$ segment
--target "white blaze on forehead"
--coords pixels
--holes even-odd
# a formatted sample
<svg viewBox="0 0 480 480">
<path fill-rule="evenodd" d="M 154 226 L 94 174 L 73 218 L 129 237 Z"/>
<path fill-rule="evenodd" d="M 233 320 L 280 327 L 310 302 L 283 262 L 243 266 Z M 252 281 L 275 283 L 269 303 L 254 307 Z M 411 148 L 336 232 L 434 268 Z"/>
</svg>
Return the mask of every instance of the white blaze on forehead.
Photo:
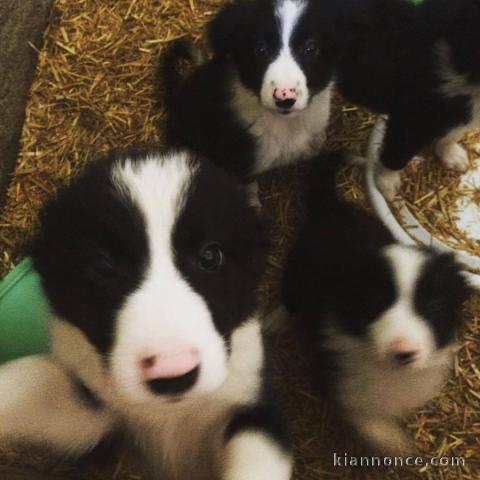
<svg viewBox="0 0 480 480">
<path fill-rule="evenodd" d="M 276 16 L 280 23 L 282 45 L 284 49 L 289 49 L 290 40 L 296 25 L 305 8 L 305 1 L 282 0 L 278 5 L 276 9 Z"/>
<path fill-rule="evenodd" d="M 412 350 L 420 350 L 420 363 L 424 363 L 435 348 L 435 341 L 429 325 L 415 312 L 414 301 L 415 290 L 419 275 L 426 260 L 425 255 L 418 250 L 398 245 L 386 247 L 384 253 L 392 268 L 396 291 L 396 301 L 371 327 L 371 332 L 379 349 L 381 354 L 387 354 L 392 342 L 402 338 L 412 346 Z"/>
<path fill-rule="evenodd" d="M 201 371 L 196 389 L 207 390 L 216 386 L 223 380 L 226 373 L 225 353 L 223 340 L 216 330 L 205 299 L 192 288 L 176 265 L 173 238 L 176 221 L 182 211 L 192 179 L 196 174 L 196 168 L 191 166 L 186 153 L 175 153 L 175 158 L 164 158 L 153 156 L 140 162 L 128 161 L 114 170 L 112 177 L 117 187 L 130 197 L 144 219 L 149 250 L 148 261 L 143 280 L 127 299 L 117 315 L 112 362 L 112 367 L 117 387 L 128 400 L 142 401 L 149 398 L 140 378 L 138 366 L 142 359 L 157 355 L 161 356 L 163 351 L 169 351 L 171 342 L 178 341 L 189 345 L 200 353 Z"/>
<path fill-rule="evenodd" d="M 274 94 L 276 90 L 294 93 L 295 99 L 295 103 L 292 110 L 301 111 L 307 107 L 309 99 L 309 93 L 305 74 L 293 55 L 290 46 L 291 38 L 305 8 L 305 3 L 301 1 L 284 0 L 277 4 L 275 11 L 275 15 L 279 25 L 279 31 L 281 43 L 279 51 L 277 56 L 268 67 L 265 72 L 261 91 L 260 95 L 263 105 L 270 109 L 276 110 L 276 103 L 274 98 Z"/>
<path fill-rule="evenodd" d="M 112 174 L 113 179 L 118 188 L 131 198 L 143 214 L 148 233 L 148 239 L 152 264 L 165 257 L 165 252 L 171 251 L 171 241 L 170 237 L 176 218 L 182 207 L 184 199 L 184 193 L 194 173 L 189 165 L 186 153 L 179 153 L 175 159 L 152 156 L 141 162 L 128 161 L 123 165 L 117 166 Z"/>
</svg>

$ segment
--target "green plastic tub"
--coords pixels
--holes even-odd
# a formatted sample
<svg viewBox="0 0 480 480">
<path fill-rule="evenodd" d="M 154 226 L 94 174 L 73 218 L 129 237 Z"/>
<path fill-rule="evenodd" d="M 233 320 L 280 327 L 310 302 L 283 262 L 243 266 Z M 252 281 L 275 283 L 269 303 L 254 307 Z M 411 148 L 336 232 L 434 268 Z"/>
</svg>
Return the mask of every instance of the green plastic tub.
<svg viewBox="0 0 480 480">
<path fill-rule="evenodd" d="M 0 282 L 0 363 L 15 359 L 24 356 L 49 352 L 49 336 L 48 321 L 50 314 L 49 306 L 40 284 L 40 278 L 33 268 L 31 260 L 27 258 L 22 262 Z"/>
</svg>

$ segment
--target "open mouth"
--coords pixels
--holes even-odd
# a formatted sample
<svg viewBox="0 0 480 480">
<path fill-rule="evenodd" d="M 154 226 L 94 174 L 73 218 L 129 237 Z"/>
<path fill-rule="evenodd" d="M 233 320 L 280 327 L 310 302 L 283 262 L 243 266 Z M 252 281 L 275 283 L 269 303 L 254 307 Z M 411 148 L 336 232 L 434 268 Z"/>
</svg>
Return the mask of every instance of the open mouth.
<svg viewBox="0 0 480 480">
<path fill-rule="evenodd" d="M 296 101 L 297 100 L 291 99 L 286 99 L 284 100 L 279 100 L 275 101 L 275 105 L 280 113 L 286 115 L 287 115 L 293 111 L 293 106 L 295 105 Z"/>
<path fill-rule="evenodd" d="M 176 377 L 150 380 L 146 383 L 151 392 L 157 395 L 178 395 L 184 393 L 192 387 L 196 382 L 198 378 L 200 369 L 198 366 L 184 375 Z"/>
</svg>

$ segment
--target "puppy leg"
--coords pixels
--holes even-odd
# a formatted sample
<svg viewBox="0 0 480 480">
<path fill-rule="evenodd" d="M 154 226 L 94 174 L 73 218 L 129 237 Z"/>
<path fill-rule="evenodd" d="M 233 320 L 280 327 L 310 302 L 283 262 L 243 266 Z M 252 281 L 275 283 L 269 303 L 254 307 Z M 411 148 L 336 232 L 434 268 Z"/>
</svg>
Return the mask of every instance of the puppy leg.
<svg viewBox="0 0 480 480">
<path fill-rule="evenodd" d="M 253 181 L 246 186 L 247 190 L 249 204 L 252 206 L 256 208 L 260 211 L 262 210 L 262 205 L 259 196 L 259 192 L 260 190 L 259 185 L 257 181 Z"/>
<path fill-rule="evenodd" d="M 401 175 L 400 171 L 392 170 L 379 163 L 376 167 L 375 172 L 375 182 L 378 188 L 384 196 L 388 201 L 393 201 L 399 192 L 401 187 Z"/>
<path fill-rule="evenodd" d="M 469 159 L 466 150 L 458 143 L 465 133 L 464 129 L 457 129 L 450 132 L 448 135 L 436 142 L 435 148 L 435 152 L 446 168 L 459 172 L 464 172 L 468 170 L 469 166 Z"/>
<path fill-rule="evenodd" d="M 281 418 L 271 406 L 255 406 L 239 412 L 232 418 L 226 432 L 226 442 L 224 456 L 223 480 L 290 480 L 292 474 L 293 462 L 287 438 L 283 428 L 283 423 Z"/>
<path fill-rule="evenodd" d="M 364 416 L 350 419 L 351 423 L 362 437 L 375 449 L 379 452 L 388 455 L 408 455 L 414 452 L 415 448 L 413 444 L 407 436 L 402 428 L 394 419 L 389 419 Z"/>
<path fill-rule="evenodd" d="M 88 397 L 68 374 L 47 356 L 36 355 L 13 361 L 0 367 L 0 440 L 8 442 L 27 442 L 49 447 L 63 453 L 77 457 L 89 451 L 105 436 L 113 425 L 113 419 L 101 406 L 96 404 Z"/>
<path fill-rule="evenodd" d="M 388 120 L 386 132 L 380 157 L 381 164 L 376 173 L 376 181 L 377 185 L 387 199 L 392 200 L 398 194 L 401 184 L 400 171 L 404 168 L 413 157 L 424 149 L 434 140 L 435 136 L 433 132 L 429 131 L 425 125 L 421 124 L 415 124 L 415 116 L 410 112 L 402 113 L 392 114 Z"/>
</svg>

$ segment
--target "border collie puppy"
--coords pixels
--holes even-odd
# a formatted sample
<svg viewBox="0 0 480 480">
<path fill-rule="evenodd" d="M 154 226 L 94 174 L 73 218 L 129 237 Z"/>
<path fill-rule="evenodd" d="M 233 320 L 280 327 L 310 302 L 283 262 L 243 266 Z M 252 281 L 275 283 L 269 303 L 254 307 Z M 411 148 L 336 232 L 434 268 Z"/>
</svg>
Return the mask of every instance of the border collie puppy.
<svg viewBox="0 0 480 480">
<path fill-rule="evenodd" d="M 217 167 L 186 152 L 154 151 L 144 154 L 113 154 L 110 158 L 94 165 L 46 206 L 41 217 L 41 228 L 31 253 L 53 311 L 51 326 L 51 356 L 34 356 L 14 361 L 0 368 L 0 438 L 40 443 L 77 457 L 89 451 L 114 430 L 123 429 L 133 438 L 151 466 L 154 478 L 173 480 L 290 479 L 291 455 L 265 369 L 262 340 L 256 314 L 256 292 L 264 263 L 266 241 L 264 226 L 241 188 Z"/>
<path fill-rule="evenodd" d="M 334 185 L 335 171 L 339 158 L 321 158 L 320 168 L 314 173 L 308 201 L 309 215 L 289 256 L 283 279 L 282 292 L 283 301 L 306 354 L 312 383 L 320 393 L 328 393 L 343 416 L 374 449 L 390 454 L 407 453 L 410 449 L 409 442 L 400 425 L 400 419 L 412 409 L 420 406 L 437 394 L 447 377 L 455 350 L 455 334 L 461 322 L 462 305 L 470 292 L 459 268 L 450 255 L 436 253 L 430 250 L 402 246 L 396 243 L 381 222 L 360 209 L 337 198 Z"/>
<path fill-rule="evenodd" d="M 344 96 L 375 111 L 388 114 L 389 118 L 377 175 L 377 184 L 387 198 L 392 199 L 400 187 L 400 169 L 404 168 L 411 158 L 433 143 L 436 153 L 446 167 L 459 171 L 467 170 L 469 163 L 467 153 L 458 143 L 467 131 L 480 126 L 480 62 L 474 45 L 480 44 L 480 3 L 476 0 L 426 0 L 418 6 L 407 0 L 361 0 L 353 2 L 347 0 L 344 5 L 348 5 L 343 15 L 346 43 L 337 72 L 338 88 Z"/>
<path fill-rule="evenodd" d="M 206 156 L 224 169 L 248 183 L 255 175 L 302 159 L 319 150 L 325 140 L 325 131 L 329 118 L 334 52 L 329 20 L 333 7 L 324 7 L 311 0 L 238 0 L 224 6 L 209 27 L 209 38 L 213 51 L 213 59 L 199 65 L 187 79 L 181 74 L 182 59 L 198 60 L 200 56 L 194 46 L 184 42 L 174 44 L 164 57 L 159 76 L 166 87 L 167 121 L 166 130 L 167 140 L 172 146 L 186 147 Z"/>
</svg>

